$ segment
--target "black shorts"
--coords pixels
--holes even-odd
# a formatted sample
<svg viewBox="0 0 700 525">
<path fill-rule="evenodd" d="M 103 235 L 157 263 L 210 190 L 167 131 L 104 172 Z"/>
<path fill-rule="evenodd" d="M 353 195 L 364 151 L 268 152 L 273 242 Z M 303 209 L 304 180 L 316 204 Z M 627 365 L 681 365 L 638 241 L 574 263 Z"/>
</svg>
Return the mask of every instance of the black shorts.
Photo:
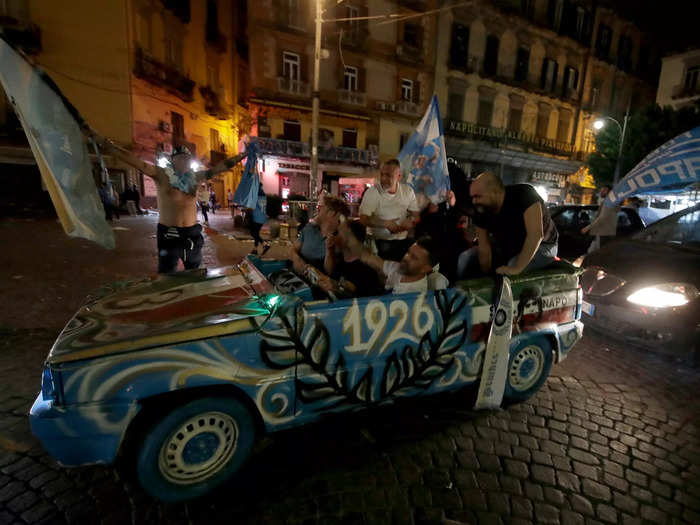
<svg viewBox="0 0 700 525">
<path fill-rule="evenodd" d="M 158 266 L 158 273 L 169 273 L 173 272 L 177 269 L 178 261 L 182 259 L 185 269 L 194 269 L 200 267 L 202 260 L 201 250 L 203 245 L 202 227 L 198 224 L 188 227 L 169 227 L 158 223 L 157 230 Z"/>
</svg>

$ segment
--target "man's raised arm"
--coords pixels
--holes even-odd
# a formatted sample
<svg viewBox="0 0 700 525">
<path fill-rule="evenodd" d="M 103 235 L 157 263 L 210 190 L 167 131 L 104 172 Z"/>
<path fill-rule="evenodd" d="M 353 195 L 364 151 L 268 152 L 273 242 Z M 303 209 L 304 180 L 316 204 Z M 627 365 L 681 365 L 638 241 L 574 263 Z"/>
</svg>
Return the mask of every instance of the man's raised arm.
<svg viewBox="0 0 700 525">
<path fill-rule="evenodd" d="M 94 139 L 98 145 L 102 147 L 111 156 L 137 169 L 146 175 L 152 178 L 158 183 L 166 179 L 167 176 L 162 168 L 147 163 L 136 157 L 136 156 L 107 139 L 93 132 Z"/>
<path fill-rule="evenodd" d="M 247 155 L 247 151 L 224 160 L 216 164 L 216 165 L 209 169 L 196 172 L 196 176 L 198 181 L 206 180 L 210 179 L 219 173 L 230 170 Z"/>
<path fill-rule="evenodd" d="M 513 266 L 502 266 L 496 269 L 496 273 L 508 275 L 517 275 L 524 271 L 533 258 L 544 236 L 543 229 L 543 217 L 542 204 L 536 202 L 528 207 L 524 213 L 524 220 L 526 231 L 526 238 Z"/>
</svg>

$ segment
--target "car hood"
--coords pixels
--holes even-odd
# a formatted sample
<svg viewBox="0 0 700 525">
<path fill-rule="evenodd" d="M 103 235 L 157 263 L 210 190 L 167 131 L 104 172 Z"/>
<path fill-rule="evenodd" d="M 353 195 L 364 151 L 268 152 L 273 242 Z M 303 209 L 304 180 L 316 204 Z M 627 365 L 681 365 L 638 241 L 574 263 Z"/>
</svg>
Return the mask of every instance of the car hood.
<svg viewBox="0 0 700 525">
<path fill-rule="evenodd" d="M 584 267 L 597 266 L 603 268 L 608 274 L 612 274 L 636 286 L 650 285 L 668 282 L 684 282 L 700 286 L 700 273 L 698 269 L 700 265 L 700 253 L 697 249 L 669 243 L 654 243 L 633 239 L 625 239 L 607 245 L 599 251 L 588 255 L 585 260 Z"/>
<path fill-rule="evenodd" d="M 193 270 L 109 285 L 90 297 L 62 331 L 52 348 L 47 362 L 56 363 L 119 353 L 139 349 L 178 343 L 254 329 L 252 317 L 269 314 L 270 310 L 260 297 L 273 291 L 271 285 L 253 265 L 246 260 L 240 265 L 226 268 Z"/>
</svg>

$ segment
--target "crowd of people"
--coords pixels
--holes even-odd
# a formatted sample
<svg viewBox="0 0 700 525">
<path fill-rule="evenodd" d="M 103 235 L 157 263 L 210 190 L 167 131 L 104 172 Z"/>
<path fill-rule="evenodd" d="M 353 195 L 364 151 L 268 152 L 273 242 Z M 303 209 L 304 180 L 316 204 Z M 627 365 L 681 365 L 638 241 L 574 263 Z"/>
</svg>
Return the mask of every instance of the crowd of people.
<svg viewBox="0 0 700 525">
<path fill-rule="evenodd" d="M 451 190 L 447 203 L 430 204 L 421 211 L 412 188 L 401 181 L 401 173 L 398 160 L 392 159 L 382 164 L 378 182 L 366 191 L 359 208 L 359 219 L 351 219 L 347 202 L 337 196 L 325 195 L 320 199 L 317 216 L 307 224 L 288 252 L 294 271 L 301 276 L 315 275 L 313 281 L 321 290 L 339 297 L 372 296 L 388 292 L 397 293 L 418 292 L 441 289 L 456 281 L 491 274 L 515 275 L 548 266 L 557 256 L 558 234 L 545 203 L 534 188 L 527 184 L 503 185 L 501 179 L 491 172 L 483 173 L 470 182 L 456 165 L 450 165 Z"/>
</svg>

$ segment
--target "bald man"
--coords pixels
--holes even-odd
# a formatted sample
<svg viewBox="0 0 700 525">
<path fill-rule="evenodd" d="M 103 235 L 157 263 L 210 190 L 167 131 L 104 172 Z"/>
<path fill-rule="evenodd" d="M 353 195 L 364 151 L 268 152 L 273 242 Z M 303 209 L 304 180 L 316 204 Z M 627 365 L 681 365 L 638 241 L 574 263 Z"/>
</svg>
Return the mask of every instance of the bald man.
<svg viewBox="0 0 700 525">
<path fill-rule="evenodd" d="M 500 178 L 491 172 L 484 172 L 473 181 L 470 187 L 470 194 L 476 213 L 473 218 L 479 245 L 464 252 L 460 255 L 458 263 L 458 278 L 466 278 L 493 272 L 505 275 L 517 275 L 524 272 L 548 266 L 557 254 L 558 234 L 555 225 L 550 216 L 546 205 L 533 186 L 526 184 L 519 184 L 504 186 Z"/>
</svg>

